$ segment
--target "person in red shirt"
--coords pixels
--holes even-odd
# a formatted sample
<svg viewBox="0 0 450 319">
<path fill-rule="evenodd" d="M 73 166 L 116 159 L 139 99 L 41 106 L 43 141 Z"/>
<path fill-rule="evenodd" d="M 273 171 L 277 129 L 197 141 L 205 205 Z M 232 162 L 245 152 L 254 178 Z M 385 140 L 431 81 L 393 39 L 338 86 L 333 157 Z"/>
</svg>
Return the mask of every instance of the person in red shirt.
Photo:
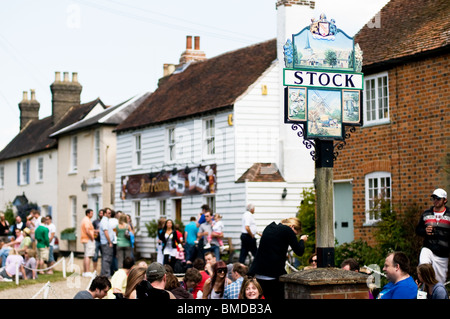
<svg viewBox="0 0 450 319">
<path fill-rule="evenodd" d="M 201 281 L 195 286 L 193 292 L 192 292 L 194 299 L 202 299 L 203 293 L 203 288 L 206 281 L 211 276 L 204 270 L 205 266 L 205 263 L 203 259 L 199 258 L 198 258 L 194 260 L 193 267 L 197 269 L 200 273 L 202 277 Z"/>
</svg>

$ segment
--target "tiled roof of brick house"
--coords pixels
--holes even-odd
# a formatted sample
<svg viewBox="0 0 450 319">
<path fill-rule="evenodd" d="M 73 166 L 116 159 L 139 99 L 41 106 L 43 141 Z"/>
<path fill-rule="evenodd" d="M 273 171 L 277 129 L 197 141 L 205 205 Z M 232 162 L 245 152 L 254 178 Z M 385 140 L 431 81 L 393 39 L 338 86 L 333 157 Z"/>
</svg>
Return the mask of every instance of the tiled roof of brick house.
<svg viewBox="0 0 450 319">
<path fill-rule="evenodd" d="M 235 102 L 263 73 L 277 58 L 276 40 L 274 39 L 220 55 L 203 61 L 191 63 L 184 71 L 172 74 L 161 81 L 159 86 L 152 95 L 147 98 L 130 116 L 117 127 L 116 131 L 122 131 L 130 129 L 134 129 L 218 110 L 232 106 Z"/>
<path fill-rule="evenodd" d="M 379 65 L 393 63 L 409 58 L 431 53 L 437 51 L 448 51 L 450 43 L 450 1 L 446 0 L 392 0 L 384 6 L 379 13 L 380 22 L 379 25 L 365 25 L 354 37 L 355 43 L 359 44 L 363 53 L 363 69 L 373 68 Z"/>
<path fill-rule="evenodd" d="M 80 120 L 86 116 L 96 104 L 102 101 L 98 97 L 97 99 L 87 103 L 72 106 L 58 122 L 54 126 L 52 116 L 37 120 L 30 121 L 19 133 L 0 153 L 0 160 L 4 160 L 26 155 L 46 150 L 57 147 L 57 140 L 48 136 L 54 132 L 62 128 Z"/>
</svg>

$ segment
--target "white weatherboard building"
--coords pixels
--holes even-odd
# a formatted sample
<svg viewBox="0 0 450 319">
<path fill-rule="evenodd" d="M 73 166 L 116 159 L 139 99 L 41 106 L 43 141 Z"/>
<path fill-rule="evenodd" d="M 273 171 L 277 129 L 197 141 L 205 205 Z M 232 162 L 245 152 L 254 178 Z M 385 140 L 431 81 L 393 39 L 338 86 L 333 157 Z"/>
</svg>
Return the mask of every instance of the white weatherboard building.
<svg viewBox="0 0 450 319">
<path fill-rule="evenodd" d="M 240 249 L 241 219 L 248 203 L 256 204 L 255 216 L 260 233 L 271 222 L 296 215 L 301 201 L 301 190 L 313 186 L 314 165 L 309 152 L 289 125 L 284 124 L 284 96 L 282 83 L 283 55 L 282 47 L 287 37 L 299 30 L 291 30 L 287 25 L 288 18 L 294 18 L 298 27 L 298 21 L 310 21 L 310 7 L 301 3 L 287 7 L 284 2 L 280 0 L 277 4 L 279 38 L 207 59 L 199 46 L 199 38 L 195 37 L 195 45 L 192 49 L 192 38 L 188 35 L 186 50 L 181 56 L 179 66 L 165 65 L 166 75 L 160 81 L 158 89 L 137 107 L 135 111 L 116 128 L 117 138 L 115 209 L 130 213 L 138 230 L 136 250 L 143 257 L 149 257 L 155 250 L 155 240 L 148 237 L 145 224 L 162 216 L 188 224 L 190 216 L 197 216 L 203 204 L 208 204 L 214 212 L 223 215 L 225 237 L 230 237 L 235 248 Z M 194 188 L 189 178 L 194 170 L 197 174 L 195 181 L 204 187 Z M 302 13 L 303 18 L 293 14 Z"/>
</svg>

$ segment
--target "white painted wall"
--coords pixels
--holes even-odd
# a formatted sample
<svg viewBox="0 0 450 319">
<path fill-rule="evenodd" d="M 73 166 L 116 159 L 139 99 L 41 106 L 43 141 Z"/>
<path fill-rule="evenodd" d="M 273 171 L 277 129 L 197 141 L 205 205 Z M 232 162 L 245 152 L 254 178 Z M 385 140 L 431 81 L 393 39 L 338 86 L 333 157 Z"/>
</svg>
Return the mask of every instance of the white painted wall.
<svg viewBox="0 0 450 319">
<path fill-rule="evenodd" d="M 42 208 L 42 216 L 47 215 L 51 209 L 53 220 L 58 219 L 55 213 L 58 209 L 56 195 L 57 186 L 55 182 L 57 178 L 57 168 L 58 153 L 54 149 L 4 161 L 0 163 L 4 168 L 4 184 L 0 191 L 0 210 L 4 211 L 9 202 L 12 202 L 16 196 L 25 194 L 29 202 L 35 203 Z M 29 159 L 30 165 L 30 178 L 28 184 L 17 185 L 17 162 L 26 160 Z M 38 158 L 42 156 L 44 163 L 44 171 L 42 180 L 38 180 Z"/>
<path fill-rule="evenodd" d="M 293 5 L 287 7 L 283 6 L 277 7 L 277 45 L 278 67 L 278 89 L 280 97 L 279 102 L 279 107 L 281 111 L 279 114 L 280 132 L 279 148 L 284 150 L 280 154 L 280 169 L 285 179 L 290 182 L 300 181 L 306 183 L 314 180 L 314 163 L 311 158 L 310 151 L 302 144 L 303 139 L 297 136 L 297 132 L 293 131 L 290 124 L 284 124 L 284 90 L 283 81 L 284 55 L 283 46 L 289 38 L 292 40 L 292 35 L 297 33 L 310 24 L 311 20 L 314 16 L 314 10 L 307 5 Z"/>
</svg>

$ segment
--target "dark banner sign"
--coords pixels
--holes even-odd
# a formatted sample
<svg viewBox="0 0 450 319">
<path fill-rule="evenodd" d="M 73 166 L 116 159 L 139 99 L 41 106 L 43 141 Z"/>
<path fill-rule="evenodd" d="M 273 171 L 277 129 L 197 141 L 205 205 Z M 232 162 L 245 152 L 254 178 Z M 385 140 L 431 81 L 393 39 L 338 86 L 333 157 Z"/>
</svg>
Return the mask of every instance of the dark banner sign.
<svg viewBox="0 0 450 319">
<path fill-rule="evenodd" d="M 180 170 L 176 172 L 170 171 L 164 171 L 153 173 L 121 176 L 121 199 L 128 199 L 177 196 L 195 195 L 215 193 L 217 185 L 216 176 L 216 164 L 205 166 L 199 166 L 188 169 Z"/>
</svg>

